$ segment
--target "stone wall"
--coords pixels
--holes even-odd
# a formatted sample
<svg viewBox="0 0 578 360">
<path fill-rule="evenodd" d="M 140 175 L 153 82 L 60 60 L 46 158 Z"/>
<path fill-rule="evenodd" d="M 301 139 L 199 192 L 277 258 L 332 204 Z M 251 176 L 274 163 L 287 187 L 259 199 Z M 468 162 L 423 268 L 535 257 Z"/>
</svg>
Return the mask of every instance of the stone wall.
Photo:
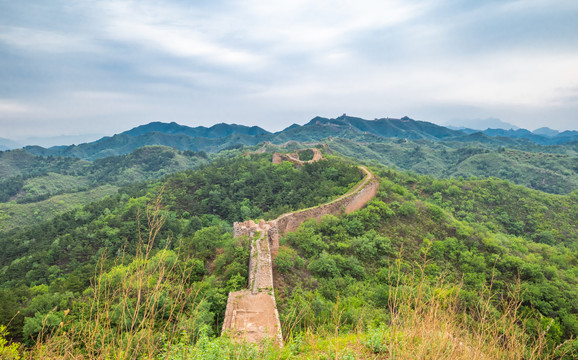
<svg viewBox="0 0 578 360">
<path fill-rule="evenodd" d="M 273 164 L 280 164 L 284 161 L 288 161 L 296 165 L 301 166 L 306 163 L 310 163 L 318 161 L 323 158 L 322 154 L 320 150 L 316 148 L 310 148 L 312 149 L 295 150 L 295 153 L 274 153 L 272 160 Z M 312 160 L 304 161 L 300 160 L 299 156 L 299 152 L 306 150 L 312 150 L 314 154 Z"/>
<path fill-rule="evenodd" d="M 270 237 L 271 246 L 271 250 L 276 256 L 279 246 L 279 238 L 286 233 L 294 231 L 298 228 L 301 223 L 309 219 L 315 219 L 319 221 L 324 215 L 337 215 L 341 213 L 349 213 L 359 209 L 366 205 L 378 192 L 379 182 L 366 168 L 361 169 L 366 175 L 365 180 L 358 186 L 347 194 L 331 202 L 316 207 L 282 215 L 276 219 L 268 222 L 271 227 L 272 233 Z"/>
<path fill-rule="evenodd" d="M 295 231 L 302 222 L 309 219 L 320 220 L 323 216 L 331 214 L 349 213 L 363 207 L 377 194 L 379 183 L 372 173 L 364 167 L 360 167 L 360 171 L 365 175 L 363 181 L 348 193 L 331 202 L 315 207 L 282 215 L 274 220 L 266 222 L 261 219 L 258 224 L 251 220 L 234 224 L 234 237 L 245 236 L 252 237 L 249 270 L 249 279 L 248 290 L 230 293 L 223 325 L 223 333 L 230 332 L 237 338 L 257 342 L 266 337 L 274 337 L 277 343 L 282 346 L 282 339 L 281 328 L 273 290 L 272 258 L 278 253 L 280 237 L 288 232 Z"/>
<path fill-rule="evenodd" d="M 252 238 L 251 245 L 249 268 L 249 282 L 248 286 L 254 295 L 260 291 L 270 291 L 273 287 L 272 262 L 271 256 L 269 231 L 271 230 L 270 222 L 266 222 L 261 219 L 258 224 L 251 220 L 243 222 L 238 222 L 234 223 L 234 237 L 245 236 Z"/>
</svg>

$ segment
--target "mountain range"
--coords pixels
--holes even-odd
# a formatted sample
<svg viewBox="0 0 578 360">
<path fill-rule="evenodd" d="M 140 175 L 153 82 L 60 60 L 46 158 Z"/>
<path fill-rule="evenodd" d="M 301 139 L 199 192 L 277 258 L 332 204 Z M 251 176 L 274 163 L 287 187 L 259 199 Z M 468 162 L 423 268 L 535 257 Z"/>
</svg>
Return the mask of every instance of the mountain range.
<svg viewBox="0 0 578 360">
<path fill-rule="evenodd" d="M 405 116 L 401 119 L 385 118 L 370 120 L 345 115 L 335 118 L 316 117 L 304 125 L 295 124 L 275 134 L 256 126 L 249 127 L 242 125 L 221 123 L 210 127 L 190 127 L 173 123 L 152 122 L 109 137 L 104 137 L 96 141 L 77 145 L 61 146 L 46 148 L 39 146 L 27 146 L 23 148 L 33 154 L 43 156 L 59 156 L 76 157 L 90 160 L 129 153 L 140 147 L 148 145 L 161 145 L 173 147 L 180 150 L 215 152 L 236 147 L 254 145 L 267 141 L 278 145 L 288 141 L 318 141 L 329 138 L 341 138 L 354 140 L 378 142 L 390 138 L 417 140 L 471 142 L 502 143 L 517 145 L 527 145 L 529 141 L 541 145 L 552 145 L 578 141 L 578 131 L 567 131 L 555 134 L 549 129 L 540 129 L 541 135 L 522 129 L 513 130 L 491 129 L 480 131 L 470 129 L 454 130 L 428 122 L 415 120 Z"/>
<path fill-rule="evenodd" d="M 2 151 L 19 148 L 23 145 L 9 139 L 4 138 L 0 138 L 0 151 Z"/>
<path fill-rule="evenodd" d="M 139 126 L 124 132 L 120 135 L 138 136 L 147 134 L 153 132 L 158 132 L 166 134 L 180 134 L 192 137 L 219 138 L 235 134 L 254 135 L 252 136 L 269 134 L 271 133 L 257 126 L 248 127 L 243 125 L 219 123 L 208 128 L 203 126 L 191 127 L 180 125 L 174 122 L 168 123 L 156 122 L 152 122 L 148 124 Z"/>
</svg>

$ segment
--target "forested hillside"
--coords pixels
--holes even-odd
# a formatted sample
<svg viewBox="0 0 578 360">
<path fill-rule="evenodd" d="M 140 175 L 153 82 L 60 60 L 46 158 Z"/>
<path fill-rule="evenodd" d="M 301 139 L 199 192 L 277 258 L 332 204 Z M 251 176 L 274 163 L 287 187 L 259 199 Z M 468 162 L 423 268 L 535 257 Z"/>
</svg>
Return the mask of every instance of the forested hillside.
<svg viewBox="0 0 578 360">
<path fill-rule="evenodd" d="M 130 154 L 99 159 L 92 162 L 76 158 L 66 157 L 50 157 L 35 156 L 23 150 L 0 152 L 0 229 L 8 229 L 29 225 L 50 219 L 66 211 L 116 193 L 118 187 L 158 178 L 179 171 L 196 167 L 210 159 L 204 152 L 196 153 L 189 151 L 181 152 L 167 147 L 157 146 L 148 146 L 137 149 Z"/>
<path fill-rule="evenodd" d="M 551 195 L 496 179 L 440 179 L 376 165 L 373 170 L 381 182 L 379 194 L 366 208 L 344 216 L 326 216 L 320 223 L 306 222 L 294 233 L 286 234 L 274 262 L 275 285 L 286 346 L 282 351 L 271 345 L 253 347 L 218 338 L 228 292 L 246 287 L 250 239 L 232 237 L 232 221 L 276 217 L 284 212 L 320 204 L 345 192 L 362 178 L 356 164 L 334 157 L 298 168 L 289 163 L 271 165 L 270 154 L 235 155 L 231 152 L 197 168 L 151 182 L 120 188 L 118 193 L 40 224 L 3 232 L 0 238 L 0 304 L 0 324 L 28 348 L 29 356 L 61 357 L 65 352 L 73 356 L 133 358 L 139 354 L 144 357 L 255 358 L 404 358 L 417 353 L 428 359 L 442 352 L 460 357 L 517 358 L 571 358 L 577 354 L 578 316 L 577 270 L 578 266 L 578 196 L 575 190 L 568 195 Z"/>
<path fill-rule="evenodd" d="M 402 292 L 398 296 L 410 296 L 405 291 L 412 291 L 411 281 L 425 281 L 432 292 L 442 278 L 445 283 L 461 286 L 457 306 L 461 309 L 476 308 L 478 292 L 485 289 L 502 299 L 508 298 L 515 287 L 519 286 L 521 315 L 538 314 L 541 321 L 550 327 L 547 335 L 553 344 L 575 336 L 578 331 L 578 297 L 576 276 L 578 233 L 576 221 L 578 214 L 578 196 L 553 196 L 531 191 L 500 180 L 466 181 L 444 181 L 386 170 L 380 173 L 382 179 L 379 197 L 366 208 L 341 219 L 329 216 L 319 224 L 312 222 L 285 238 L 285 246 L 274 261 L 285 284 L 280 302 L 283 316 L 294 316 L 302 306 L 308 309 L 297 324 L 304 327 L 311 323 L 323 325 L 334 306 L 339 306 L 345 317 L 344 323 L 353 328 L 363 313 L 370 319 L 378 318 L 387 321 L 391 315 L 386 311 L 391 291 Z M 537 335 L 541 325 L 528 320 L 527 330 Z M 500 311 L 500 303 L 495 303 L 495 310 Z"/>
<path fill-rule="evenodd" d="M 516 148 L 510 148 L 482 142 L 473 142 L 468 144 L 452 142 L 409 141 L 395 140 L 372 142 L 358 142 L 345 139 L 333 139 L 326 143 L 337 152 L 362 161 L 371 161 L 405 170 L 411 170 L 419 174 L 430 175 L 442 178 L 497 177 L 534 189 L 557 194 L 566 194 L 578 188 L 578 150 L 575 145 L 551 146 L 528 145 Z"/>
<path fill-rule="evenodd" d="M 47 222 L 21 229 L 4 232 L 0 240 L 0 247 L 4 250 L 0 259 L 0 299 L 3 304 L 0 323 L 9 325 L 11 333 L 22 337 L 28 344 L 41 330 L 41 318 L 51 313 L 55 305 L 58 309 L 54 316 L 62 316 L 62 312 L 81 296 L 93 277 L 96 266 L 103 260 L 103 270 L 108 270 L 116 260 L 127 264 L 134 258 L 140 239 L 140 231 L 146 232 L 147 222 L 145 215 L 147 204 L 159 197 L 162 199 L 162 211 L 165 221 L 153 249 L 179 250 L 189 256 L 196 254 L 196 260 L 191 259 L 200 272 L 200 279 L 214 269 L 215 247 L 235 245 L 230 232 L 232 222 L 253 218 L 273 218 L 284 212 L 315 205 L 329 200 L 345 192 L 362 178 L 356 166 L 332 159 L 306 165 L 301 169 L 295 169 L 292 164 L 273 165 L 268 154 L 249 158 L 239 157 L 228 160 L 222 158 L 199 169 L 173 175 L 161 181 L 122 189 L 116 194 L 90 204 L 82 208 L 65 213 Z M 248 249 L 232 248 L 243 256 L 239 261 L 221 259 L 219 277 L 225 285 L 234 275 L 241 274 L 238 282 L 246 281 Z M 212 314 L 220 319 L 223 303 L 219 302 Z M 210 322 L 215 330 L 218 323 Z M 226 294 L 225 288 L 216 290 Z"/>
</svg>

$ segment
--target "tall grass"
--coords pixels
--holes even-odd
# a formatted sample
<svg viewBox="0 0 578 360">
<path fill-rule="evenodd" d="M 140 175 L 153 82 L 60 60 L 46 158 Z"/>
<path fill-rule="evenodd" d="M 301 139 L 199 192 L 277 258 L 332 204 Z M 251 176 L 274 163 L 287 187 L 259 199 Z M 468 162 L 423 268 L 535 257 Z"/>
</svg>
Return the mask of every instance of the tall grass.
<svg viewBox="0 0 578 360">
<path fill-rule="evenodd" d="M 177 253 L 166 249 L 154 251 L 154 243 L 165 221 L 160 194 L 154 203 L 148 204 L 145 215 L 146 223 L 142 231 L 139 217 L 139 243 L 133 259 L 128 265 L 118 265 L 108 272 L 103 270 L 104 257 L 101 262 L 91 288 L 85 292 L 85 301 L 76 303 L 73 309 L 65 311 L 65 318 L 56 331 L 49 334 L 40 334 L 34 347 L 28 352 L 27 357 L 33 359 L 122 359 L 151 358 L 158 354 L 163 345 L 176 342 L 183 332 L 194 334 L 195 322 L 202 300 L 196 299 L 199 292 L 186 285 L 191 269 L 183 268 Z M 116 264 L 123 264 L 124 256 Z"/>
<path fill-rule="evenodd" d="M 520 305 L 518 286 L 514 287 L 511 293 L 499 302 L 493 299 L 491 288 L 484 289 L 478 293 L 479 297 L 472 308 L 467 310 L 462 307 L 459 298 L 461 287 L 444 283 L 442 278 L 433 286 L 428 284 L 423 273 L 423 267 L 418 267 L 417 274 L 406 279 L 403 286 L 399 281 L 390 293 L 388 305 L 391 315 L 390 322 L 368 332 L 366 344 L 375 353 L 398 359 L 536 359 L 553 358 L 546 347 L 545 337 L 543 333 L 539 334 L 537 339 L 531 339 L 524 330 L 522 320 L 518 312 Z"/>
<path fill-rule="evenodd" d="M 390 319 L 377 326 L 366 326 L 361 318 L 351 330 L 342 331 L 344 309 L 336 302 L 329 318 L 314 325 L 307 315 L 310 309 L 291 309 L 283 326 L 287 348 L 292 350 L 291 358 L 352 359 L 455 359 L 473 360 L 492 359 L 517 360 L 576 358 L 576 354 L 569 353 L 569 342 L 554 348 L 548 347 L 546 335 L 547 329 L 531 337 L 524 327 L 526 320 L 518 311 L 521 305 L 519 285 L 513 286 L 509 294 L 499 301 L 492 294 L 491 287 L 481 290 L 473 308 L 465 309 L 460 298 L 462 290 L 460 285 L 444 283 L 443 277 L 432 285 L 424 274 L 423 267 L 418 266 L 401 281 L 399 263 L 397 270 L 394 266 L 389 273 L 392 279 L 387 306 Z M 308 324 L 303 331 L 303 323 Z"/>
</svg>

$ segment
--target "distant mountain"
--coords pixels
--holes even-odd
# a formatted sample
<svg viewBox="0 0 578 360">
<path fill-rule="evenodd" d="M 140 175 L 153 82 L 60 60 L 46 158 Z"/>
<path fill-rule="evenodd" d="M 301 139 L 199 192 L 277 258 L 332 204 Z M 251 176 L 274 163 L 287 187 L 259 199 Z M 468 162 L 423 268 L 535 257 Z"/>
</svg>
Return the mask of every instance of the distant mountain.
<svg viewBox="0 0 578 360">
<path fill-rule="evenodd" d="M 524 139 L 516 139 L 505 136 L 493 135 L 489 135 L 479 131 L 472 133 L 464 134 L 464 135 L 449 139 L 448 141 L 451 141 L 461 143 L 478 143 L 494 147 L 517 147 L 521 145 L 529 145 L 534 144 L 530 140 Z"/>
<path fill-rule="evenodd" d="M 557 138 L 564 139 L 564 138 L 571 139 L 573 139 L 568 141 L 574 141 L 578 140 L 578 131 L 572 130 L 567 130 L 558 134 Z"/>
<path fill-rule="evenodd" d="M 516 139 L 523 138 L 529 139 L 539 143 L 540 142 L 546 141 L 544 136 L 537 135 L 528 130 L 524 129 L 511 130 L 497 129 L 493 129 L 489 128 L 485 130 L 484 129 L 483 133 L 490 136 L 503 136 Z"/>
<path fill-rule="evenodd" d="M 300 127 L 300 125 L 295 123 L 293 123 L 293 124 L 287 127 L 281 131 L 279 132 L 285 132 L 283 131 L 291 130 L 291 129 Z"/>
<path fill-rule="evenodd" d="M 547 127 L 542 127 L 533 131 L 534 134 L 549 137 L 553 137 L 557 136 L 560 132 L 558 130 L 554 130 Z"/>
<path fill-rule="evenodd" d="M 233 134 L 256 135 L 260 135 L 269 134 L 269 132 L 257 126 L 248 127 L 243 125 L 219 123 L 208 128 L 203 126 L 191 127 L 180 125 L 174 122 L 169 123 L 155 122 L 151 122 L 151 123 L 133 128 L 120 134 L 122 135 L 137 136 L 147 134 L 153 132 L 157 132 L 165 134 L 175 134 L 186 135 L 192 137 L 215 138 L 222 138 Z"/>
<path fill-rule="evenodd" d="M 493 169 L 488 175 L 501 177 L 539 190 L 557 193 L 568 193 L 578 181 L 570 158 L 564 159 L 558 155 L 573 157 L 578 151 L 578 131 L 566 131 L 553 137 L 538 135 L 524 129 L 512 130 L 496 129 L 457 131 L 427 122 L 404 117 L 400 119 L 385 118 L 370 120 L 345 115 L 335 118 L 316 117 L 304 125 L 295 124 L 277 133 L 269 133 L 260 128 L 235 125 L 219 124 L 210 128 L 192 128 L 173 123 L 152 123 L 93 142 L 76 145 L 45 148 L 38 146 L 27 146 L 24 150 L 0 153 L 6 159 L 0 166 L 0 175 L 9 176 L 40 174 L 53 172 L 63 166 L 85 167 L 87 163 L 75 163 L 79 158 L 96 162 L 131 153 L 137 164 L 146 164 L 155 159 L 164 157 L 150 151 L 137 152 L 147 145 L 161 145 L 182 151 L 211 153 L 268 143 L 267 148 L 278 146 L 291 150 L 296 147 L 311 146 L 304 143 L 327 143 L 335 150 L 349 156 L 371 159 L 378 159 L 381 163 L 425 174 L 434 174 L 441 177 L 457 174 L 483 176 L 485 167 Z M 512 166 L 513 162 L 508 162 L 508 167 L 497 167 L 490 163 L 504 158 L 504 149 L 515 149 L 519 151 L 559 154 L 551 158 L 563 163 L 549 169 L 542 164 L 543 158 L 535 157 L 523 169 L 533 169 L 532 175 L 523 175 L 522 166 Z M 471 164 L 460 167 L 459 163 L 480 152 L 496 152 L 496 156 L 479 157 L 480 169 Z M 122 168 L 130 169 L 121 178 L 133 179 L 130 174 L 141 174 L 142 170 L 123 161 Z M 40 158 L 30 158 L 31 154 L 44 157 L 53 156 L 46 162 L 51 166 L 39 166 Z M 522 156 L 515 161 L 522 162 L 527 158 Z M 201 134 L 207 137 L 190 136 Z M 113 172 L 106 170 L 102 174 Z M 90 178 L 99 178 L 93 174 Z M 153 165 L 146 165 L 147 170 Z M 143 155 L 135 158 L 135 154 Z"/>
<path fill-rule="evenodd" d="M 518 127 L 512 124 L 508 123 L 496 118 L 487 118 L 485 119 L 454 119 L 446 122 L 444 125 L 451 129 L 458 130 L 466 129 L 483 130 L 491 128 L 496 129 L 518 129 Z"/>
<path fill-rule="evenodd" d="M 9 139 L 4 138 L 0 138 L 0 151 L 15 149 L 22 147 L 22 145 L 16 142 Z"/>
<path fill-rule="evenodd" d="M 273 134 L 257 126 L 251 127 L 232 124 L 218 124 L 208 128 L 202 126 L 193 128 L 175 123 L 167 123 L 155 122 L 140 126 L 111 137 L 105 137 L 94 142 L 62 147 L 45 148 L 37 146 L 29 146 L 24 148 L 35 155 L 76 157 L 90 160 L 126 154 L 146 145 L 163 145 L 183 150 L 215 152 L 244 145 L 255 145 L 264 141 L 279 143 L 290 141 L 318 141 L 330 137 L 337 137 L 356 139 L 371 137 L 375 142 L 384 137 L 437 140 L 462 135 L 462 132 L 455 131 L 427 122 L 413 120 L 407 117 L 400 119 L 384 119 L 368 120 L 344 115 L 334 119 L 316 117 L 303 126 L 295 124 L 280 132 Z"/>
<path fill-rule="evenodd" d="M 200 126 L 194 128 L 177 124 L 156 122 L 140 126 L 110 137 L 105 137 L 93 142 L 77 145 L 53 147 L 48 149 L 37 146 L 24 147 L 32 154 L 43 156 L 61 156 L 81 158 L 91 160 L 126 154 L 146 145 L 161 145 L 183 150 L 214 152 L 246 146 L 251 146 L 267 141 L 277 145 L 290 141 L 314 142 L 332 138 L 340 138 L 365 142 L 382 142 L 388 138 L 416 140 L 468 142 L 478 142 L 493 146 L 530 146 L 534 143 L 542 145 L 554 145 L 578 140 L 578 131 L 567 131 L 552 137 L 538 135 L 524 129 L 511 130 L 495 129 L 487 129 L 482 132 L 471 129 L 461 131 L 453 130 L 429 122 L 414 120 L 406 116 L 400 119 L 386 118 L 370 120 L 345 115 L 335 118 L 316 117 L 304 125 L 294 124 L 277 133 L 271 133 L 257 126 L 250 127 L 232 124 L 218 124 L 208 128 Z"/>
<path fill-rule="evenodd" d="M 508 130 L 500 129 L 494 129 L 490 128 L 482 131 L 468 128 L 460 130 L 461 132 L 470 135 L 479 134 L 488 135 L 484 138 L 477 135 L 478 140 L 484 140 L 485 143 L 496 143 L 496 141 L 490 141 L 489 137 L 498 137 L 502 139 L 501 141 L 511 142 L 514 140 L 528 140 L 536 144 L 543 145 L 557 145 L 567 143 L 574 141 L 578 141 L 578 132 L 574 131 L 566 131 L 560 134 L 558 131 L 546 128 L 542 128 L 532 132 L 525 129 Z M 472 137 L 464 138 L 465 137 L 460 137 L 453 140 L 458 141 L 464 141 L 469 142 Z M 512 142 L 517 143 L 516 141 Z"/>
<path fill-rule="evenodd" d="M 386 118 L 372 120 L 368 120 L 344 115 L 335 119 L 331 119 L 320 117 L 316 117 L 304 126 L 309 132 L 312 127 L 326 127 L 334 129 L 338 132 L 345 130 L 374 134 L 383 137 L 388 137 L 414 139 L 426 139 L 437 140 L 462 135 L 462 133 L 451 129 L 428 122 L 414 120 L 408 117 L 404 117 L 400 119 Z"/>
<path fill-rule="evenodd" d="M 108 137 L 104 137 L 96 141 L 77 145 L 52 147 L 47 149 L 39 146 L 28 146 L 24 149 L 35 155 L 44 156 L 57 156 L 76 157 L 91 160 L 127 154 L 143 146 L 152 145 L 161 145 L 183 150 L 215 152 L 241 145 L 254 145 L 261 141 L 261 137 L 271 135 L 268 131 L 256 126 L 250 127 L 233 124 L 217 124 L 209 128 L 201 126 L 197 127 L 190 127 L 172 123 L 153 122 L 145 125 L 139 126 L 119 134 Z"/>
<path fill-rule="evenodd" d="M 107 137 L 94 142 L 71 146 L 64 148 L 59 147 L 46 149 L 41 147 L 25 147 L 24 149 L 35 155 L 46 156 L 57 156 L 76 157 L 91 160 L 127 154 L 143 146 L 154 145 L 159 145 L 168 146 L 182 151 L 186 150 L 197 151 L 216 152 L 241 145 L 254 145 L 262 141 L 261 137 L 241 134 L 235 134 L 220 138 L 213 138 L 193 137 L 181 134 L 166 134 L 158 132 L 151 132 L 135 136 L 131 136 L 124 134 L 115 135 L 111 137 Z"/>
<path fill-rule="evenodd" d="M 483 131 L 483 133 L 490 136 L 499 136 L 506 137 L 514 139 L 527 139 L 532 141 L 538 144 L 545 145 L 551 145 L 560 144 L 573 141 L 578 141 L 578 131 L 565 131 L 555 136 L 550 136 L 538 135 L 525 129 L 510 130 L 496 129 L 487 129 Z"/>
</svg>

